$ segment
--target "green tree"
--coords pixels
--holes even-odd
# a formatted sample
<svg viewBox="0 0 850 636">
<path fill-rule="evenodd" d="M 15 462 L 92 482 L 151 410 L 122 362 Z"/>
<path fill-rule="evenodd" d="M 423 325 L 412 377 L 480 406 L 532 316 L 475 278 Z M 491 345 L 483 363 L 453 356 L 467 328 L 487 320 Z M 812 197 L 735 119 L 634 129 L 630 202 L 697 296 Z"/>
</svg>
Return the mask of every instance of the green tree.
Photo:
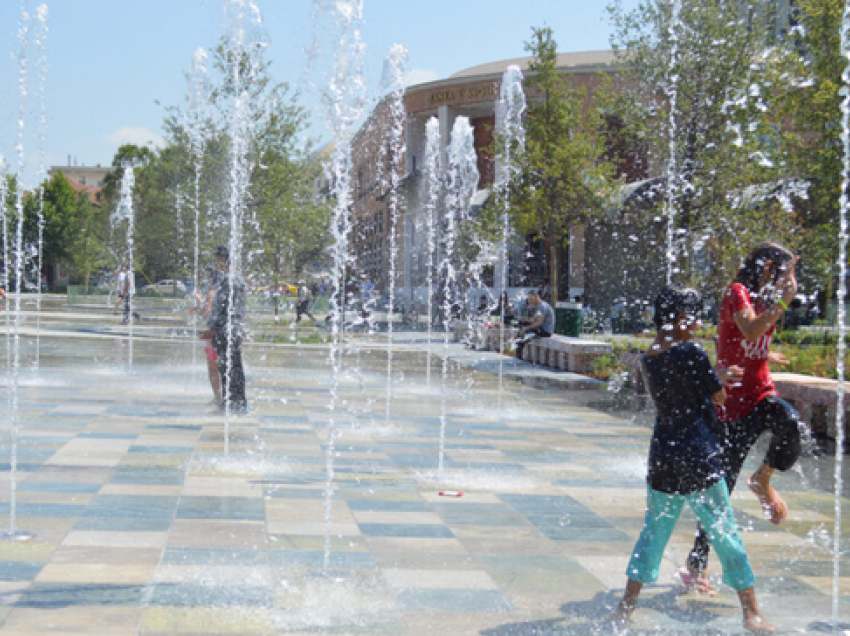
<svg viewBox="0 0 850 636">
<path fill-rule="evenodd" d="M 571 86 L 568 78 L 557 69 L 557 45 L 550 28 L 534 28 L 531 42 L 525 47 L 533 56 L 526 85 L 531 95 L 525 116 L 526 136 L 525 151 L 517 157 L 518 175 L 511 187 L 510 203 L 515 225 L 522 233 L 535 232 L 549 241 L 550 288 L 553 300 L 559 297 L 559 255 L 563 247 L 568 244 L 570 226 L 586 221 L 601 209 L 602 192 L 610 185 L 612 167 L 604 158 L 605 151 L 603 139 L 599 133 L 601 126 L 600 111 L 591 105 L 585 92 Z"/>
<path fill-rule="evenodd" d="M 296 145 L 297 137 L 303 130 L 305 119 L 303 110 L 293 100 L 275 109 L 256 138 L 258 161 L 252 177 L 251 202 L 254 218 L 248 236 L 253 248 L 249 268 L 256 279 L 276 283 L 289 276 L 300 276 L 309 263 L 322 260 L 330 240 L 331 207 L 326 200 L 318 197 L 315 192 L 315 185 L 320 175 L 321 166 L 310 158 L 310 149 L 299 150 Z M 275 315 L 279 313 L 279 299 L 275 297 Z"/>
<path fill-rule="evenodd" d="M 624 72 L 630 102 L 641 105 L 640 118 L 647 149 L 659 173 L 667 178 L 663 194 L 673 215 L 678 269 L 693 283 L 719 290 L 728 280 L 742 255 L 758 240 L 766 237 L 795 244 L 793 231 L 800 223 L 799 210 L 788 202 L 799 204 L 789 192 L 789 179 L 793 178 L 786 143 L 787 131 L 776 104 L 789 89 L 788 60 L 795 53 L 773 42 L 769 12 L 756 12 L 751 3 L 728 0 L 670 2 L 666 0 L 643 0 L 634 11 L 624 11 L 619 0 L 609 8 L 615 32 L 611 40 Z M 693 267 L 699 255 L 711 259 L 711 274 L 707 280 L 705 269 Z"/>
<path fill-rule="evenodd" d="M 75 229 L 66 238 L 69 266 L 72 276 L 80 278 L 87 292 L 93 275 L 112 265 L 105 243 L 106 234 L 106 215 L 92 203 L 88 196 L 83 194 L 79 198 L 75 220 Z"/>
<path fill-rule="evenodd" d="M 810 204 L 805 210 L 800 241 L 802 249 L 801 282 L 826 289 L 828 298 L 832 295 L 833 280 L 838 254 L 837 230 L 843 154 L 840 137 L 841 125 L 841 94 L 844 84 L 842 76 L 848 62 L 840 53 L 840 26 L 845 3 L 840 0 L 798 0 L 795 17 L 803 28 L 793 30 L 793 45 L 799 54 L 790 58 L 789 74 L 793 79 L 792 89 L 783 93 L 781 103 L 783 117 L 792 124 L 793 134 L 786 140 L 794 173 L 810 182 Z"/>
</svg>

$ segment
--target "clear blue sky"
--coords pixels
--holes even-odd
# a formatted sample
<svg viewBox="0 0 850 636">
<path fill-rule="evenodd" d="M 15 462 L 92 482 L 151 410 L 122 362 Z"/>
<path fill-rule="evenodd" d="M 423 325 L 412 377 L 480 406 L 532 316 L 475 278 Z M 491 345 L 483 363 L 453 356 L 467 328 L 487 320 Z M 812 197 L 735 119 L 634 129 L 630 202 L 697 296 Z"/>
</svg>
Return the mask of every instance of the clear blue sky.
<svg viewBox="0 0 850 636">
<path fill-rule="evenodd" d="M 159 137 L 165 106 L 180 104 L 186 92 L 185 73 L 190 69 L 193 52 L 200 46 L 211 50 L 226 28 L 221 0 L 24 0 L 31 11 L 44 1 L 49 9 L 49 71 L 47 95 L 48 128 L 45 146 L 48 166 L 66 164 L 68 154 L 76 157 L 81 165 L 109 164 L 117 147 L 124 142 L 140 143 Z M 366 69 L 370 86 L 378 86 L 384 56 L 396 41 L 409 48 L 409 68 L 414 77 L 426 80 L 446 77 L 459 70 L 481 63 L 526 55 L 522 44 L 529 39 L 532 25 L 552 27 L 561 52 L 607 49 L 610 30 L 605 10 L 609 0 L 432 0 L 420 3 L 408 0 L 365 0 L 363 38 L 367 46 Z M 274 80 L 297 85 L 302 80 L 311 33 L 311 0 L 258 0 L 271 43 L 269 54 Z M 0 1 L 0 152 L 15 169 L 18 111 L 17 66 L 19 0 Z M 28 164 L 35 164 L 37 111 L 27 115 Z M 319 121 L 312 129 L 316 137 L 328 136 Z M 635 6 L 638 0 L 624 0 L 625 7 Z M 27 180 L 31 186 L 34 173 L 27 169 Z"/>
</svg>

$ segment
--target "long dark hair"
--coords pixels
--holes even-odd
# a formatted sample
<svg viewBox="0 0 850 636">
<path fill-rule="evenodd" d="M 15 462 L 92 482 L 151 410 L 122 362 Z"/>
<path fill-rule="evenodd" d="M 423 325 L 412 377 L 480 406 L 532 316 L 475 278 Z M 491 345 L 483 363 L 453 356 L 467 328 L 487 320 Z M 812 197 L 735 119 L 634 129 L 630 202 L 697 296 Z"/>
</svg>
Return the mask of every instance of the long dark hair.
<svg viewBox="0 0 850 636">
<path fill-rule="evenodd" d="M 780 244 L 772 242 L 763 242 L 753 248 L 744 261 L 733 281 L 742 284 L 752 293 L 758 293 L 764 266 L 767 261 L 772 261 L 776 268 L 773 283 L 777 280 L 780 274 L 780 267 L 794 258 L 793 252 Z"/>
</svg>

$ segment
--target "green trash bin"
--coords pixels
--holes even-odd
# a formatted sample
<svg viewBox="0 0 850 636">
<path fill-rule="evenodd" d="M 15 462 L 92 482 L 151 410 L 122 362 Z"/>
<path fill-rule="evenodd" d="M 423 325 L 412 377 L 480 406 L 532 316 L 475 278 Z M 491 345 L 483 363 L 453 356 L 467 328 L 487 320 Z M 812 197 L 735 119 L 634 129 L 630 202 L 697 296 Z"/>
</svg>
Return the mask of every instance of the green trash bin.
<svg viewBox="0 0 850 636">
<path fill-rule="evenodd" d="M 582 328 L 582 304 L 571 302 L 557 302 L 555 309 L 555 334 L 576 337 L 580 337 Z"/>
</svg>

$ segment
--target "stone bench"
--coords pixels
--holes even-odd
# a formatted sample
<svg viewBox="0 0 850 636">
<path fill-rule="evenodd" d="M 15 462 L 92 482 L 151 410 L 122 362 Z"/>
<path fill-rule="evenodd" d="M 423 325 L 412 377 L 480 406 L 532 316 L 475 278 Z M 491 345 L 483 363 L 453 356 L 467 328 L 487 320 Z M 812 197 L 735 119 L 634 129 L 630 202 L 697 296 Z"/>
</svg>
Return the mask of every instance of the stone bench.
<svg viewBox="0 0 850 636">
<path fill-rule="evenodd" d="M 537 338 L 528 342 L 523 351 L 523 359 L 537 365 L 578 373 L 586 373 L 590 371 L 593 360 L 612 351 L 612 344 L 603 342 L 559 335 L 554 335 L 548 338 Z M 491 351 L 498 351 L 502 336 L 500 326 L 494 323 L 485 323 L 490 326 L 480 325 L 472 329 L 468 321 L 453 321 L 451 328 L 455 342 L 466 342 L 470 337 L 470 332 L 474 334 L 472 338 L 475 348 Z M 509 326 L 504 329 L 504 344 L 512 344 L 516 337 L 517 327 Z"/>
<path fill-rule="evenodd" d="M 584 374 L 590 371 L 592 363 L 595 359 L 612 351 L 612 347 L 610 343 L 559 335 L 554 335 L 548 338 L 537 338 L 528 342 L 523 352 L 523 358 L 533 364 L 555 368 L 564 371 Z"/>
<path fill-rule="evenodd" d="M 799 411 L 804 421 L 808 423 L 815 434 L 825 434 L 829 437 L 835 439 L 837 435 L 836 424 L 836 417 L 838 401 L 837 391 L 838 381 L 834 380 L 791 373 L 772 373 L 774 383 L 779 394 Z M 849 421 L 850 398 L 845 393 L 844 400 L 845 424 Z M 850 383 L 846 383 L 846 389 L 850 393 Z"/>
</svg>

